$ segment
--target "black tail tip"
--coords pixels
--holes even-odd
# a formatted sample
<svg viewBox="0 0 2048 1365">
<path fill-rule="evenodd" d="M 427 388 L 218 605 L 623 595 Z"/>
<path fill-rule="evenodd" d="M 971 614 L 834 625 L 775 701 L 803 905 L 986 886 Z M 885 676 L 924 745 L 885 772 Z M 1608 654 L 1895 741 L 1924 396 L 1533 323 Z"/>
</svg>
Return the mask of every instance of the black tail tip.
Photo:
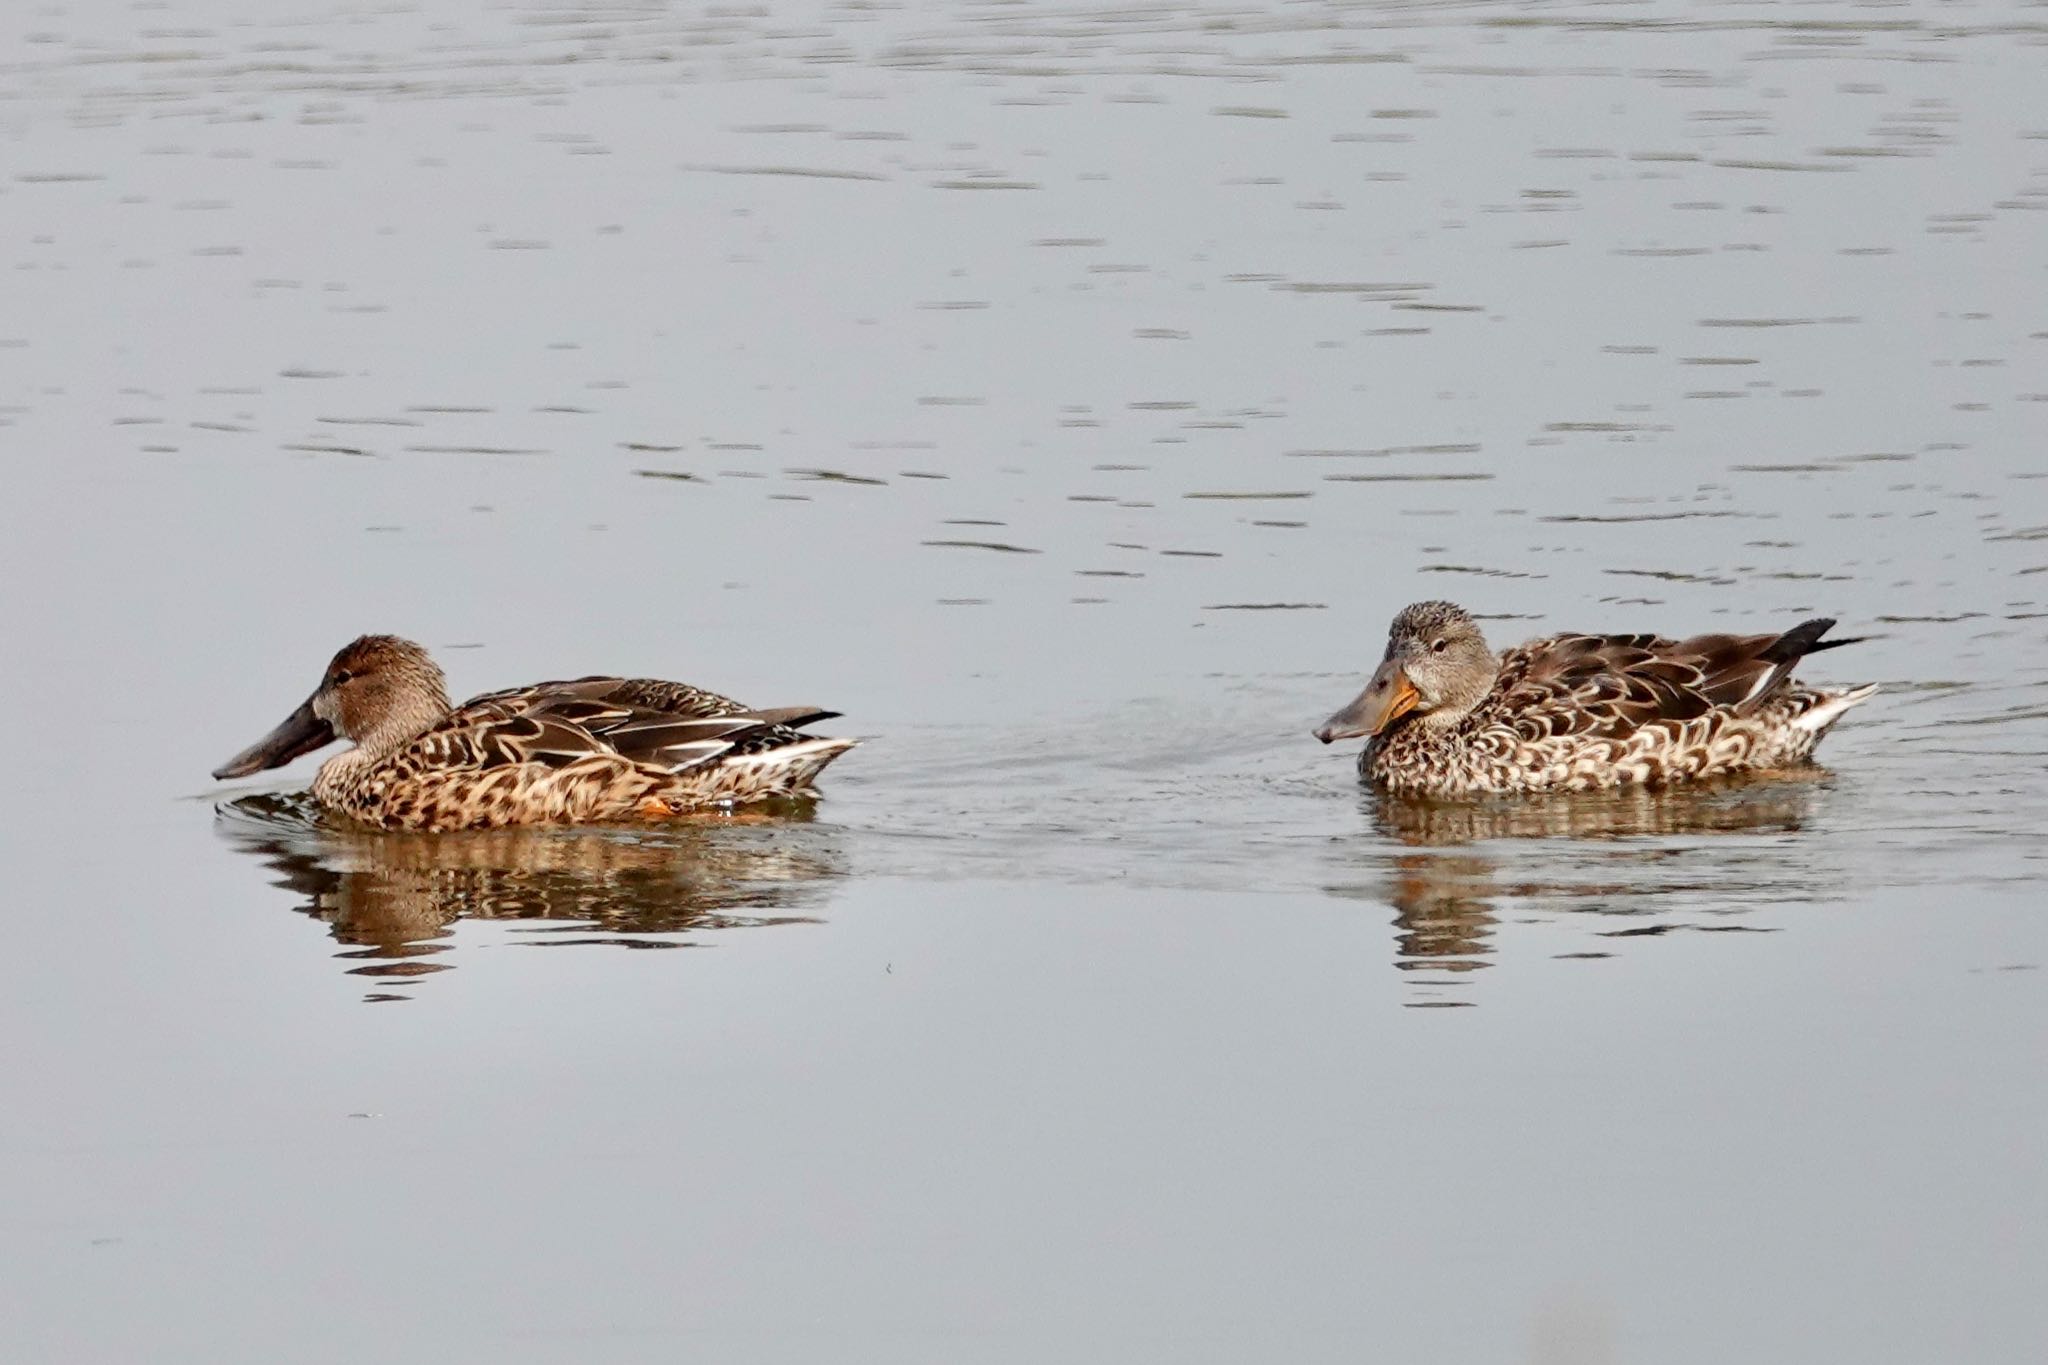
<svg viewBox="0 0 2048 1365">
<path fill-rule="evenodd" d="M 1861 642 L 1868 637 L 1849 637 L 1822 641 L 1821 637 L 1836 624 L 1836 618 L 1813 618 L 1785 632 L 1764 651 L 1762 657 L 1773 662 L 1790 663 L 1812 653 Z"/>
</svg>

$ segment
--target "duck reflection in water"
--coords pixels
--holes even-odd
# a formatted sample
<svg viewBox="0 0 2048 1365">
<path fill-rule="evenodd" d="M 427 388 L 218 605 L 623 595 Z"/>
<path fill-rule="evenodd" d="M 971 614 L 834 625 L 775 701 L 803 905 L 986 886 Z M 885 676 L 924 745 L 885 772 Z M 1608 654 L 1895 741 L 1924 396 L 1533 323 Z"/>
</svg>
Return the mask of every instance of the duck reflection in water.
<svg viewBox="0 0 2048 1365">
<path fill-rule="evenodd" d="M 1757 905 L 1817 897 L 1840 874 L 1819 864 L 1812 840 L 1787 841 L 1812 821 L 1827 791 L 1825 770 L 1813 769 L 1768 778 L 1695 786 L 1447 802 L 1367 795 L 1364 809 L 1378 833 L 1398 847 L 1346 845 L 1340 855 L 1345 869 L 1367 875 L 1326 887 L 1331 895 L 1388 903 L 1394 911 L 1396 969 L 1417 974 L 1418 1006 L 1472 1004 L 1454 990 L 1471 973 L 1493 964 L 1495 928 L 1505 905 L 1584 912 L 1638 921 L 1594 931 L 1605 941 L 1660 935 L 1679 928 L 1726 930 L 1752 928 L 1728 920 Z M 1559 954 L 1575 958 L 1611 956 L 1603 949 Z"/>
<path fill-rule="evenodd" d="M 771 821 L 666 822 L 654 827 L 526 827 L 438 834 L 392 833 L 330 823 L 304 798 L 263 795 L 224 804 L 216 812 L 216 829 L 231 846 L 255 856 L 276 874 L 276 884 L 300 897 L 296 910 L 328 924 L 354 974 L 393 983 L 446 970 L 458 920 L 544 921 L 523 927 L 533 945 L 606 943 L 645 948 L 695 946 L 699 931 L 817 921 L 802 911 L 819 904 L 847 867 L 834 830 L 808 823 L 804 807 Z M 408 998 L 379 993 L 370 1000 Z"/>
</svg>

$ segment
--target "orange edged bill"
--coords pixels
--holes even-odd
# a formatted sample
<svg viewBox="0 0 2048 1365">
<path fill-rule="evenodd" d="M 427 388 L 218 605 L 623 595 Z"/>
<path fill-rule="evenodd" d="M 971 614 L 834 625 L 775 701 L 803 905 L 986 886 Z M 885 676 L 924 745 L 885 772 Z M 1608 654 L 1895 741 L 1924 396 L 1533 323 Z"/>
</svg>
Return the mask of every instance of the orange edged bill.
<svg viewBox="0 0 2048 1365">
<path fill-rule="evenodd" d="M 1314 732 L 1316 737 L 1326 744 L 1339 740 L 1379 735 L 1398 718 L 1413 710 L 1420 701 L 1420 695 L 1398 662 L 1387 659 L 1377 670 L 1363 692 L 1348 705 L 1333 715 Z"/>
</svg>

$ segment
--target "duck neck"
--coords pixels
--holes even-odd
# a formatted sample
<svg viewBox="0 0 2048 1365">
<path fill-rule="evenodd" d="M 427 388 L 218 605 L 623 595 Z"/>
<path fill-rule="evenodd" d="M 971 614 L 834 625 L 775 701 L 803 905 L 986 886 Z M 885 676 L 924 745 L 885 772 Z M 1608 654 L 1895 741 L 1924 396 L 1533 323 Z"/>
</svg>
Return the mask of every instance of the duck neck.
<svg viewBox="0 0 2048 1365">
<path fill-rule="evenodd" d="M 369 762 L 380 762 L 392 756 L 447 717 L 452 710 L 443 685 L 437 677 L 427 685 L 406 689 L 364 734 L 356 736 L 356 752 L 366 755 Z"/>
<path fill-rule="evenodd" d="M 356 746 L 335 756 L 322 765 L 313 785 L 315 799 L 330 801 L 356 789 L 367 780 L 371 772 L 448 716 L 452 710 L 443 685 L 437 677 L 424 686 L 406 689 L 371 727 L 352 737 Z"/>
<path fill-rule="evenodd" d="M 355 747 L 338 754 L 324 762 L 316 775 L 311 787 L 312 796 L 322 805 L 333 806 L 344 804 L 347 797 L 363 785 L 376 762 L 362 747 Z"/>
<path fill-rule="evenodd" d="M 1489 656 L 1488 667 L 1457 679 L 1444 696 L 1440 704 L 1416 718 L 1416 723 L 1425 733 L 1435 736 L 1446 734 L 1462 725 L 1491 692 L 1498 677 L 1498 662 Z"/>
</svg>

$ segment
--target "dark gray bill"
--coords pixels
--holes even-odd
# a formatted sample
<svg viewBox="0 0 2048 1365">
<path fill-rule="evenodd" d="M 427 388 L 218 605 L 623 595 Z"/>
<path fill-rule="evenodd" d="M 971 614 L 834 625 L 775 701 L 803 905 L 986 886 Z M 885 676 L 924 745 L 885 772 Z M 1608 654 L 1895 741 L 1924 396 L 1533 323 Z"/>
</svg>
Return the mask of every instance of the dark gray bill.
<svg viewBox="0 0 2048 1365">
<path fill-rule="evenodd" d="M 213 771 L 212 776 L 217 780 L 243 777 L 262 770 L 283 766 L 296 758 L 333 742 L 336 737 L 331 723 L 315 715 L 310 698 L 266 736 Z"/>
</svg>

